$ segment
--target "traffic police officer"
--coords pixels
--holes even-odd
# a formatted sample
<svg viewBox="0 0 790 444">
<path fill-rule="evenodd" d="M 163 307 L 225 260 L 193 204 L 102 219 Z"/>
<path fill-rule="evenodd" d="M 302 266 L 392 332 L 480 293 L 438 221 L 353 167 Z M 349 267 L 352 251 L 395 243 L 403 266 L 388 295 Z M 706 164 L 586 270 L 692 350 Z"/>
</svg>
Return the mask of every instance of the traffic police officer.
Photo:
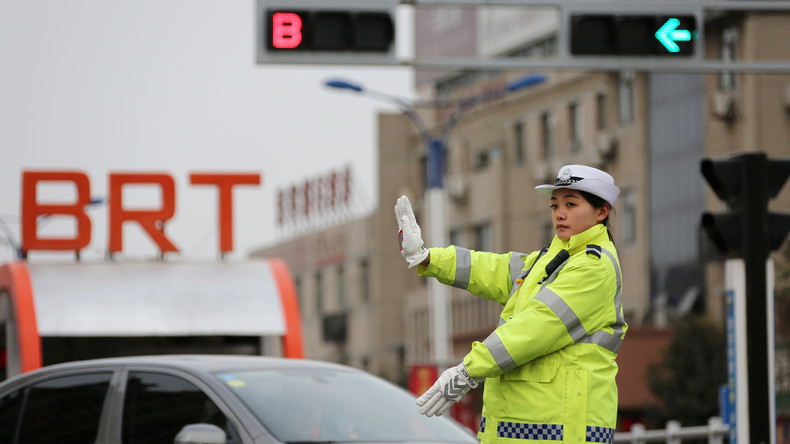
<svg viewBox="0 0 790 444">
<path fill-rule="evenodd" d="M 417 400 L 420 412 L 428 416 L 441 416 L 467 392 L 485 380 L 482 420 L 478 436 L 482 443 L 519 443 L 550 441 L 573 443 L 613 441 L 617 412 L 616 357 L 627 328 L 622 309 L 621 273 L 617 253 L 607 227 L 609 213 L 620 191 L 609 174 L 585 165 L 566 165 L 561 168 L 554 183 L 535 187 L 549 198 L 555 235 L 549 246 L 527 255 L 515 252 L 501 254 L 473 251 L 458 246 L 425 249 L 409 200 L 402 195 L 395 205 L 402 254 L 411 267 L 418 267 L 419 276 L 434 277 L 444 284 L 462 288 L 503 305 L 498 327 L 482 342 L 476 342 L 460 364 L 443 372 L 431 388 Z"/>
</svg>

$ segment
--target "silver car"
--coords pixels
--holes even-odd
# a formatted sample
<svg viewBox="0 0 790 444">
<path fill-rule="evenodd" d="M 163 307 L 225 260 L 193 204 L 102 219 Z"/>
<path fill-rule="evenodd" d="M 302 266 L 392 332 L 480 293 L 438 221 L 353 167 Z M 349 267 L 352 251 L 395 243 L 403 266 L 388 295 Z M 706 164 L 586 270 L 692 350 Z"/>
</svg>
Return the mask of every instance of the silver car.
<svg viewBox="0 0 790 444">
<path fill-rule="evenodd" d="M 57 443 L 113 444 L 166 443 L 238 444 L 257 443 L 448 443 L 473 444 L 479 442 L 468 430 L 446 418 L 427 418 L 419 414 L 412 395 L 395 385 L 357 369 L 325 362 L 253 356 L 217 355 L 172 355 L 111 358 L 58 364 L 14 377 L 0 383 L 0 444 Z"/>
</svg>

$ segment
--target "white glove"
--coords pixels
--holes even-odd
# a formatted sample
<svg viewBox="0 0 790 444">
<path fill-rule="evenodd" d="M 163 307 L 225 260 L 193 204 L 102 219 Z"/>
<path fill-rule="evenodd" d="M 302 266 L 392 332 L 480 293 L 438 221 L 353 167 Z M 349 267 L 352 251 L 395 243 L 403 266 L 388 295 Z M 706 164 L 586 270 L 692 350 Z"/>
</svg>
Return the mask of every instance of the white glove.
<svg viewBox="0 0 790 444">
<path fill-rule="evenodd" d="M 395 212 L 399 227 L 398 237 L 399 241 L 401 254 L 409 264 L 409 268 L 413 268 L 423 262 L 429 254 L 429 250 L 425 248 L 421 235 L 421 230 L 417 222 L 409 200 L 406 196 L 402 196 L 397 199 L 395 207 Z"/>
<path fill-rule="evenodd" d="M 445 370 L 431 388 L 416 400 L 420 413 L 429 416 L 440 416 L 446 412 L 451 406 L 457 402 L 470 390 L 478 386 L 478 381 L 470 376 L 467 371 L 465 365 L 462 363 L 457 366 Z"/>
</svg>

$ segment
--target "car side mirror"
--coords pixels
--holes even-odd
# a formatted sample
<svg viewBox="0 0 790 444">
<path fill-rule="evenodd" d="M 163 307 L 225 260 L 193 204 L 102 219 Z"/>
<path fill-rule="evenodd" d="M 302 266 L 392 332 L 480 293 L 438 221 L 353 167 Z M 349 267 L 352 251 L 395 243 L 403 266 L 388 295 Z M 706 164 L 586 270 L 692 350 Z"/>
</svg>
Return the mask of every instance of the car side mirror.
<svg viewBox="0 0 790 444">
<path fill-rule="evenodd" d="M 174 444 L 225 444 L 227 439 L 225 431 L 215 425 L 199 423 L 200 424 L 189 424 L 183 427 L 176 436 L 174 440 Z"/>
</svg>

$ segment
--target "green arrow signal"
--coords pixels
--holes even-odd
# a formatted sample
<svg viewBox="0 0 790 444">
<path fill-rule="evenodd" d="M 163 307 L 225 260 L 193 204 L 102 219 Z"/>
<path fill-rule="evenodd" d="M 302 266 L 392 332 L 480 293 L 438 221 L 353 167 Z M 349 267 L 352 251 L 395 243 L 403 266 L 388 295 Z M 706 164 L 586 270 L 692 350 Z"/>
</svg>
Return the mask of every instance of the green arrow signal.
<svg viewBox="0 0 790 444">
<path fill-rule="evenodd" d="M 677 30 L 676 28 L 680 25 L 680 21 L 676 18 L 670 18 L 656 31 L 655 36 L 664 47 L 670 52 L 679 52 L 680 48 L 675 42 L 678 41 L 691 41 L 691 32 L 687 30 Z"/>
</svg>

